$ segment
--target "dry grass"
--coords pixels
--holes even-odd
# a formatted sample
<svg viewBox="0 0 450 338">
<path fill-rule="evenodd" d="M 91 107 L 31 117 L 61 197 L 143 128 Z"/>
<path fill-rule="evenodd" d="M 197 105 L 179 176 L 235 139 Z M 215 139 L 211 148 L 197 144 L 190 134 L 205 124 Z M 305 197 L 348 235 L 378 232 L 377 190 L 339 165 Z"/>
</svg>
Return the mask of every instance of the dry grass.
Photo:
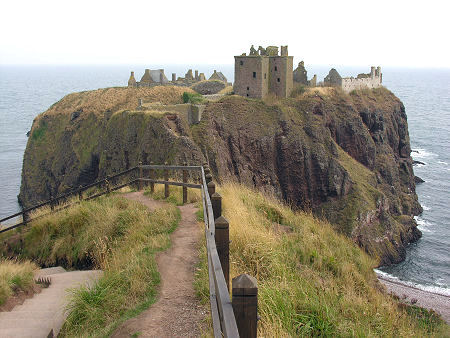
<svg viewBox="0 0 450 338">
<path fill-rule="evenodd" d="M 28 261 L 18 262 L 20 261 L 4 259 L 0 258 L 0 305 L 4 304 L 9 297 L 13 295 L 18 291 L 26 291 L 32 288 L 34 283 L 33 276 L 34 270 L 38 269 L 35 264 Z"/>
<path fill-rule="evenodd" d="M 33 222 L 28 231 L 16 234 L 25 244 L 18 253 L 22 257 L 31 259 L 44 266 L 62 265 L 67 268 L 83 269 L 96 268 L 104 270 L 104 274 L 96 284 L 89 288 L 84 287 L 74 291 L 69 308 L 70 313 L 62 332 L 62 336 L 103 336 L 111 332 L 118 323 L 136 314 L 149 306 L 155 299 L 159 276 L 155 259 L 156 252 L 166 249 L 170 244 L 170 233 L 174 230 L 180 219 L 180 212 L 175 206 L 169 205 L 152 212 L 140 203 L 127 200 L 119 196 L 111 195 L 90 201 L 86 201 L 60 212 L 45 216 Z"/>
<path fill-rule="evenodd" d="M 226 86 L 225 88 L 218 92 L 218 94 L 229 95 L 233 92 L 233 86 Z"/>
<path fill-rule="evenodd" d="M 133 88 L 121 87 L 101 89 L 90 91 L 69 94 L 49 108 L 45 113 L 38 116 L 37 120 L 41 119 L 43 115 L 54 115 L 61 114 L 70 116 L 71 113 L 75 111 L 89 112 L 97 114 L 108 112 L 114 112 L 127 109 L 132 110 L 137 108 L 138 104 L 138 99 L 142 98 L 146 103 L 151 102 L 159 102 L 162 104 L 174 104 L 183 103 L 182 96 L 184 92 L 193 92 L 190 88 L 171 86 L 156 86 L 154 87 L 147 87 Z M 33 125 L 39 125 L 38 123 Z"/>
<path fill-rule="evenodd" d="M 259 314 L 261 318 L 258 325 L 258 335 L 268 337 L 301 336 L 439 336 L 445 328 L 440 320 L 424 327 L 415 319 L 391 297 L 381 292 L 379 284 L 373 271 L 375 262 L 345 236 L 337 234 L 328 223 L 316 219 L 310 214 L 292 211 L 289 207 L 272 197 L 266 196 L 239 185 L 227 184 L 219 189 L 223 199 L 223 210 L 230 223 L 230 243 L 231 278 L 242 273 L 247 273 L 257 278 L 259 289 Z M 207 301 L 208 291 L 206 265 L 203 261 L 196 280 L 196 287 L 199 294 Z M 278 223 L 293 230 L 280 233 Z"/>
</svg>

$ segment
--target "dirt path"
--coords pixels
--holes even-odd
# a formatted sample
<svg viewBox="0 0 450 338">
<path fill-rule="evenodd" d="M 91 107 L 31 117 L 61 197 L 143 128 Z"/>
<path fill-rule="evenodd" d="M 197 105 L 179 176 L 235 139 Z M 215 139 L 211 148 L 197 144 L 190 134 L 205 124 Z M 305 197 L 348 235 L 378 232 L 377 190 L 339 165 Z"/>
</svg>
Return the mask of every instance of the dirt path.
<svg viewBox="0 0 450 338">
<path fill-rule="evenodd" d="M 125 322 L 115 331 L 112 337 L 129 337 L 137 332 L 140 337 L 197 337 L 201 335 L 201 324 L 204 317 L 204 309 L 199 303 L 194 291 L 193 284 L 195 265 L 198 261 L 197 246 L 201 236 L 201 230 L 198 225 L 195 214 L 197 209 L 191 204 L 179 207 L 182 217 L 179 225 L 171 236 L 171 248 L 158 254 L 156 259 L 161 278 L 161 285 L 158 293 L 159 297 L 156 303 L 136 317 Z M 142 202 L 152 210 L 164 205 L 164 202 L 151 200 L 139 192 L 125 194 L 126 198 Z"/>
</svg>

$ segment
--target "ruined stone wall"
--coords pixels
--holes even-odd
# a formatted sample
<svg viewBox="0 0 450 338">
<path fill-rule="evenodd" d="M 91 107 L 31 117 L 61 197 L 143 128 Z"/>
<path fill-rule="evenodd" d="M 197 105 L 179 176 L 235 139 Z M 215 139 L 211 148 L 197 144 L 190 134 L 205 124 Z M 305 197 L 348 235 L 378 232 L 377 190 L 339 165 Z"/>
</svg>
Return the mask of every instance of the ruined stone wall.
<svg viewBox="0 0 450 338">
<path fill-rule="evenodd" d="M 269 74 L 267 74 L 269 67 L 269 58 L 258 56 L 235 56 L 235 75 L 234 90 L 235 94 L 247 97 L 256 98 L 262 98 L 266 96 L 269 90 Z"/>
<path fill-rule="evenodd" d="M 359 89 L 370 88 L 368 89 L 380 87 L 382 85 L 381 76 L 375 76 L 372 78 L 373 77 L 361 78 L 342 78 L 342 89 L 346 92 L 350 92 L 353 90 L 357 90 Z"/>
<path fill-rule="evenodd" d="M 293 56 L 284 56 L 280 57 L 269 57 L 269 78 L 270 76 L 269 85 L 269 92 L 274 94 L 279 97 L 288 97 L 292 91 L 293 85 Z"/>
</svg>

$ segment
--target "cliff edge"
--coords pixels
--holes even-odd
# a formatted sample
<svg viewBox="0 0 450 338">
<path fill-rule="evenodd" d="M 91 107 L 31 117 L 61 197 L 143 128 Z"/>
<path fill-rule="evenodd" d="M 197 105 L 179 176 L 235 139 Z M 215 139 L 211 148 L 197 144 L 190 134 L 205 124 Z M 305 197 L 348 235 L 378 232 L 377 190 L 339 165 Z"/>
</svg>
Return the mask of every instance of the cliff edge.
<svg viewBox="0 0 450 338">
<path fill-rule="evenodd" d="M 197 164 L 208 161 L 216 177 L 221 181 L 237 181 L 258 189 L 269 191 L 289 202 L 293 207 L 311 211 L 317 216 L 326 218 L 341 232 L 349 236 L 382 264 L 396 263 L 404 259 L 406 245 L 421 236 L 413 217 L 421 212 L 415 189 L 406 113 L 402 102 L 385 88 L 352 92 L 348 94 L 334 88 L 312 88 L 286 99 L 267 98 L 263 101 L 236 96 L 226 96 L 215 102 L 207 102 L 201 122 L 191 126 L 182 114 L 147 108 L 137 108 L 139 97 L 145 101 L 173 105 L 182 103 L 182 94 L 186 89 L 174 87 L 154 87 L 150 88 L 111 88 L 68 95 L 34 120 L 24 157 L 20 201 L 27 206 L 62 192 L 136 165 L 139 161 L 161 163 L 165 162 Z"/>
</svg>

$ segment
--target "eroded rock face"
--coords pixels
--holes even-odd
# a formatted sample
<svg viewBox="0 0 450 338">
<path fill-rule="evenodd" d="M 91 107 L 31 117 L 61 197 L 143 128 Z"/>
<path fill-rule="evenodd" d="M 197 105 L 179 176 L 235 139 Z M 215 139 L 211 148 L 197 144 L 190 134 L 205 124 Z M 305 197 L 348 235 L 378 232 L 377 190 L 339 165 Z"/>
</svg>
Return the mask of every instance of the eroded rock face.
<svg viewBox="0 0 450 338">
<path fill-rule="evenodd" d="M 312 211 L 320 217 L 326 217 L 339 231 L 348 235 L 373 256 L 378 256 L 383 264 L 398 262 L 404 258 L 406 244 L 419 238 L 420 234 L 412 217 L 422 211 L 416 195 L 406 116 L 402 103 L 389 91 L 381 89 L 347 94 L 334 90 L 323 93 L 310 90 L 298 98 L 281 100 L 271 104 L 236 96 L 227 96 L 216 102 L 209 102 L 206 106 L 201 123 L 190 127 L 180 116 L 132 110 L 126 103 L 131 92 L 124 94 L 124 102 L 99 112 L 88 105 L 74 106 L 66 97 L 35 121 L 25 154 L 20 198 L 26 206 L 76 186 L 89 183 L 142 162 L 198 164 L 208 160 L 217 181 L 233 180 L 275 194 L 295 207 Z M 70 98 L 72 102 L 83 101 L 83 92 Z M 75 120 L 71 119 L 71 113 L 83 109 Z M 105 98 L 96 97 L 98 103 Z"/>
</svg>

